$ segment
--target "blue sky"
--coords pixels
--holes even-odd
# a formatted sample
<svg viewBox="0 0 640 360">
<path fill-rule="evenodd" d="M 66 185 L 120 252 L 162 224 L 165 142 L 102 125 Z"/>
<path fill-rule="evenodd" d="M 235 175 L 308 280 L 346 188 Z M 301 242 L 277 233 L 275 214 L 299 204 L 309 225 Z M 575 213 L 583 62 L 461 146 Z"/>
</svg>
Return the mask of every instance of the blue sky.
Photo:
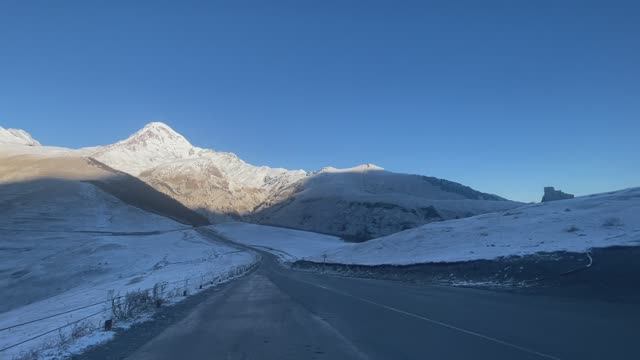
<svg viewBox="0 0 640 360">
<path fill-rule="evenodd" d="M 75 147 L 109 143 L 125 137 L 153 119 L 166 122 L 197 145 L 234 152 L 251 163 L 292 168 L 316 169 L 328 165 L 345 167 L 370 161 L 393 171 L 431 175 L 464 183 L 480 190 L 524 201 L 539 200 L 544 185 L 552 185 L 580 195 L 640 185 L 640 5 L 636 2 L 596 1 L 333 1 L 36 1 L 5 0 L 0 3 L 0 126 L 24 128 L 45 144 Z"/>
</svg>

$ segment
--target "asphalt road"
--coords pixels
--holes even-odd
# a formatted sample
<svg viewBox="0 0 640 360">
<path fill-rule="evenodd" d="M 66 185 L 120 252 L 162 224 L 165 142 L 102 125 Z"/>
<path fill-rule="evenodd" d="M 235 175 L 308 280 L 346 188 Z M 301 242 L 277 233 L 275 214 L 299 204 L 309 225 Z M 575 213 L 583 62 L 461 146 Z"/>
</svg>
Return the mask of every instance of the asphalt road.
<svg viewBox="0 0 640 360">
<path fill-rule="evenodd" d="M 197 304 L 182 310 L 183 314 L 151 336 L 130 335 L 137 343 L 125 349 L 111 346 L 111 350 L 89 353 L 86 358 L 101 359 L 107 358 L 154 359 L 471 359 L 640 359 L 640 350 L 637 342 L 640 331 L 640 306 L 609 302 L 585 301 L 573 298 L 526 295 L 464 288 L 436 286 L 418 286 L 390 281 L 344 278 L 289 270 L 277 264 L 271 255 L 263 253 L 263 260 L 258 270 L 218 291 L 207 293 Z M 117 341 L 126 342 L 128 334 Z"/>
</svg>

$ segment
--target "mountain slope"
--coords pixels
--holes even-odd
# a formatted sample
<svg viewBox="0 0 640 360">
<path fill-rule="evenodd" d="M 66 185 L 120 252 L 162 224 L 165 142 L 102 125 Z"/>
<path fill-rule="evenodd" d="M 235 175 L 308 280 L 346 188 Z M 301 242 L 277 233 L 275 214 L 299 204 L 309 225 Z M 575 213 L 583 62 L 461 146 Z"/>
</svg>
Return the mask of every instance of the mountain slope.
<svg viewBox="0 0 640 360">
<path fill-rule="evenodd" d="M 309 259 L 318 262 L 371 265 L 389 264 L 400 265 L 436 262 L 453 262 L 516 256 L 563 251 L 576 252 L 585 252 L 592 248 L 616 246 L 639 246 L 640 240 L 640 187 L 619 191 L 525 206 L 499 213 L 486 214 L 469 218 L 430 224 L 376 239 L 362 244 L 350 244 L 336 250 Z"/>
<path fill-rule="evenodd" d="M 366 164 L 347 169 L 326 168 L 298 182 L 275 193 L 252 215 L 252 219 L 259 223 L 288 227 L 342 236 L 351 240 L 360 241 L 404 230 L 430 222 L 476 215 L 487 212 L 504 210 L 521 205 L 494 195 L 482 193 L 457 183 L 431 177 L 393 173 L 371 164 Z"/>
<path fill-rule="evenodd" d="M 182 223 L 192 225 L 203 225 L 208 223 L 206 218 L 189 209 L 174 199 L 158 191 L 139 179 L 128 174 L 120 172 L 94 160 L 80 156 L 72 151 L 62 152 L 55 148 L 50 151 L 47 147 L 39 147 L 37 152 L 31 151 L 33 147 L 22 145 L 13 145 L 8 148 L 0 146 L 0 186 L 17 183 L 46 180 L 90 183 L 126 203 L 147 211 L 153 213 L 168 217 Z"/>
<path fill-rule="evenodd" d="M 13 143 L 0 145 L 0 295 L 0 328 L 6 328 L 17 323 L 27 322 L 20 327 L 0 333 L 0 348 L 17 345 L 0 354 L 1 359 L 33 357 L 32 350 L 56 348 L 61 340 L 68 337 L 73 327 L 60 328 L 74 321 L 89 317 L 98 324 L 109 317 L 110 306 L 93 306 L 106 300 L 109 291 L 121 294 L 164 284 L 167 292 L 182 293 L 187 279 L 214 279 L 236 273 L 234 268 L 256 261 L 252 254 L 211 242 L 201 237 L 190 225 L 207 224 L 206 219 L 131 175 L 119 172 L 93 160 L 80 156 L 81 152 Z M 112 335 L 102 331 L 76 341 L 87 346 L 98 337 L 104 338 Z M 67 357 L 66 351 L 51 358 Z M 190 291 L 198 291 L 198 284 L 194 283 Z"/>
<path fill-rule="evenodd" d="M 55 149 L 57 155 L 85 157 L 109 167 L 111 172 L 117 170 L 137 177 L 157 190 L 214 221 L 234 219 L 332 234 L 359 241 L 385 235 L 435 221 L 469 216 L 511 208 L 521 204 L 480 192 L 460 184 L 437 178 L 388 172 L 374 165 L 368 164 L 348 169 L 325 168 L 315 173 L 247 164 L 235 154 L 199 148 L 165 124 L 153 121 L 126 139 L 110 145 L 76 150 Z M 34 154 L 45 151 L 29 150 Z M 118 189 L 112 186 L 111 192 Z"/>
<path fill-rule="evenodd" d="M 8 143 L 25 145 L 30 146 L 40 146 L 40 143 L 36 140 L 27 132 L 23 130 L 19 129 L 6 129 L 0 126 L 0 143 Z"/>
<path fill-rule="evenodd" d="M 202 149 L 195 148 L 181 135 L 177 133 L 167 126 L 158 122 L 152 122 L 126 139 L 113 144 L 98 148 L 90 156 L 118 170 L 123 171 L 135 176 L 158 165 L 165 164 L 173 161 L 196 158 L 202 153 Z"/>
<path fill-rule="evenodd" d="M 118 170 L 137 176 L 158 190 L 178 200 L 189 207 L 217 220 L 229 216 L 237 217 L 249 213 L 266 199 L 270 192 L 292 183 L 306 176 L 306 172 L 250 165 L 238 158 L 235 154 L 204 149 L 193 146 L 182 136 L 163 123 L 155 122 L 149 124 L 128 138 L 114 144 L 98 148 L 90 156 Z"/>
</svg>

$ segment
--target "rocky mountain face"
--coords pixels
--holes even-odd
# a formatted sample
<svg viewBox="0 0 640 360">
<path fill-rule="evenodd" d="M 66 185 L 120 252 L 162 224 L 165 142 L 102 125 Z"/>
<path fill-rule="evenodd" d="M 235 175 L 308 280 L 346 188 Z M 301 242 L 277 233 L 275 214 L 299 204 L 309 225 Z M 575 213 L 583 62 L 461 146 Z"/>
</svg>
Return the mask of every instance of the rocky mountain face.
<svg viewBox="0 0 640 360">
<path fill-rule="evenodd" d="M 544 194 L 542 198 L 541 202 L 545 202 L 561 200 L 574 198 L 574 195 L 572 194 L 565 193 L 559 190 L 557 190 L 553 187 L 545 187 L 544 190 Z"/>
<path fill-rule="evenodd" d="M 464 217 L 516 207 L 521 204 L 506 200 L 497 196 L 480 192 L 460 184 L 438 178 L 389 172 L 373 164 L 366 164 L 346 169 L 327 167 L 315 172 L 256 166 L 246 163 L 234 154 L 195 147 L 184 137 L 165 124 L 154 121 L 128 138 L 110 145 L 74 150 L 54 150 L 68 155 L 87 157 L 91 161 L 136 177 L 157 191 L 204 215 L 212 221 L 235 219 L 338 235 L 355 241 L 360 241 L 389 234 L 435 221 Z"/>
<path fill-rule="evenodd" d="M 98 148 L 89 155 L 98 161 L 116 169 L 138 177 L 160 191 L 176 199 L 192 209 L 196 210 L 215 221 L 242 217 L 264 202 L 271 192 L 294 183 L 298 180 L 307 176 L 305 170 L 292 171 L 284 169 L 249 165 L 234 154 L 195 147 L 189 141 L 165 124 L 154 121 L 128 138 L 111 145 Z"/>
</svg>

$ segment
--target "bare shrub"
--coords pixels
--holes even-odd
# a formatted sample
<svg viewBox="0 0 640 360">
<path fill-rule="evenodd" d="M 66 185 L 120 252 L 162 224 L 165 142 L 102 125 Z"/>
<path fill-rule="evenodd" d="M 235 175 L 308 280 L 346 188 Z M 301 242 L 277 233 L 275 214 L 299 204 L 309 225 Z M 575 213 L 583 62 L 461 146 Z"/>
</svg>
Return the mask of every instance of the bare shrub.
<svg viewBox="0 0 640 360">
<path fill-rule="evenodd" d="M 152 300 L 156 307 L 160 307 L 164 302 L 165 304 L 165 294 L 167 286 L 167 282 L 160 282 L 162 283 L 157 283 L 153 286 L 151 297 L 152 295 Z"/>
<path fill-rule="evenodd" d="M 604 220 L 603 225 L 605 227 L 610 227 L 621 226 L 622 224 L 620 218 L 616 217 L 609 217 Z"/>
<path fill-rule="evenodd" d="M 115 319 L 122 320 L 132 319 L 144 312 L 152 308 L 154 303 L 153 298 L 148 289 L 128 292 L 124 297 L 117 297 L 112 299 L 112 314 Z"/>
<path fill-rule="evenodd" d="M 65 333 L 64 333 L 62 329 L 58 330 L 58 335 L 57 346 L 62 349 L 66 349 L 70 343 L 71 339 L 69 335 Z"/>
<path fill-rule="evenodd" d="M 92 322 L 88 321 L 82 321 L 84 322 L 77 323 L 73 326 L 70 333 L 70 337 L 72 340 L 76 340 L 90 334 L 95 330 L 96 330 L 96 327 Z"/>
<path fill-rule="evenodd" d="M 37 350 L 31 350 L 20 353 L 19 355 L 13 357 L 13 360 L 38 360 L 39 358 L 39 351 Z"/>
</svg>

